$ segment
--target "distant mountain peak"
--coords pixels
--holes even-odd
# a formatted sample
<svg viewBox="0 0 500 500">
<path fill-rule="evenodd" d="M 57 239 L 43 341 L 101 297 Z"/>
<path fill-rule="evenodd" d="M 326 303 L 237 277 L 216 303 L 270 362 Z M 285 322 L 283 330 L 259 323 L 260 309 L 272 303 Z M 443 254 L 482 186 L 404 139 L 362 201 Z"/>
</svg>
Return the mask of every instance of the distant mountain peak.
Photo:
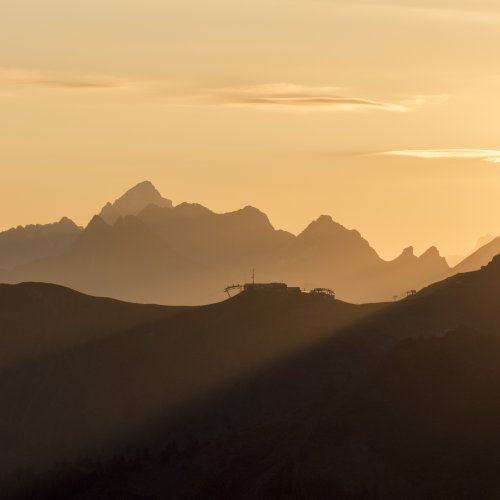
<svg viewBox="0 0 500 500">
<path fill-rule="evenodd" d="M 175 209 L 179 211 L 191 212 L 197 214 L 213 214 L 213 212 L 209 209 L 202 205 L 198 203 L 193 203 L 183 202 L 176 206 Z"/>
<path fill-rule="evenodd" d="M 130 191 L 132 190 L 143 189 L 152 190 L 156 191 L 156 189 L 152 182 L 148 180 L 146 180 L 137 184 L 137 185 L 130 189 Z"/>
<path fill-rule="evenodd" d="M 143 181 L 134 186 L 124 193 L 119 199 L 120 200 L 140 196 L 155 198 L 158 200 L 164 200 L 160 193 L 150 181 Z"/>
<path fill-rule="evenodd" d="M 262 211 L 255 207 L 251 205 L 247 205 L 242 209 L 241 209 L 242 211 L 253 212 L 263 213 Z"/>
<path fill-rule="evenodd" d="M 438 249 L 436 246 L 431 246 L 422 254 L 420 258 L 435 257 L 442 258 Z"/>
<path fill-rule="evenodd" d="M 0 269 L 8 269 L 16 266 L 25 264 L 31 261 L 64 253 L 71 245 L 82 231 L 82 228 L 77 225 L 67 217 L 63 217 L 59 221 L 46 224 L 31 224 L 24 226 L 18 226 L 4 231 L 0 231 Z"/>
<path fill-rule="evenodd" d="M 488 233 L 479 238 L 478 239 L 474 248 L 472 251 L 472 253 L 482 247 L 494 240 L 495 238 L 492 234 Z"/>
<path fill-rule="evenodd" d="M 226 213 L 221 215 L 227 220 L 234 220 L 236 224 L 248 226 L 248 230 L 255 230 L 274 231 L 274 228 L 271 223 L 268 216 L 263 212 L 257 208 L 250 205 L 248 205 L 243 208 L 235 211 Z"/>
<path fill-rule="evenodd" d="M 412 258 L 415 254 L 414 253 L 414 248 L 413 246 L 409 246 L 404 249 L 401 255 L 404 256 L 412 256 Z"/>
<path fill-rule="evenodd" d="M 487 265 L 496 255 L 500 254 L 500 237 L 498 237 L 481 247 L 457 265 L 454 269 L 457 272 L 466 272 L 480 269 L 483 266 Z"/>
<path fill-rule="evenodd" d="M 106 229 L 110 225 L 106 223 L 101 216 L 98 215 L 94 215 L 88 224 L 85 228 L 85 230 L 92 230 L 96 228 L 106 227 Z"/>
<path fill-rule="evenodd" d="M 414 247 L 412 246 L 407 246 L 402 252 L 394 261 L 395 262 L 412 262 L 416 260 L 417 258 L 414 251 Z"/>
<path fill-rule="evenodd" d="M 99 215 L 94 215 L 90 221 L 84 229 L 78 236 L 75 240 L 73 244 L 73 248 L 80 249 L 85 249 L 95 241 L 100 239 L 103 235 L 109 233 L 111 230 L 111 226 L 106 223 Z"/>
<path fill-rule="evenodd" d="M 449 271 L 450 267 L 444 256 L 443 258 L 440 253 L 437 247 L 431 246 L 419 257 L 419 261 L 425 264 L 425 265 L 429 265 L 433 267 L 440 268 L 444 272 Z"/>
<path fill-rule="evenodd" d="M 148 206 L 153 205 L 163 208 L 173 208 L 172 201 L 164 198 L 150 181 L 143 181 L 130 189 L 112 203 L 108 202 L 101 211 L 99 215 L 109 224 L 113 224 L 120 216 L 137 215 Z"/>
<path fill-rule="evenodd" d="M 59 220 L 58 224 L 70 227 L 69 226 L 73 227 L 78 228 L 77 224 L 75 224 L 75 222 L 69 218 L 65 216 L 64 216 Z"/>
<path fill-rule="evenodd" d="M 321 223 L 332 223 L 334 222 L 332 217 L 330 215 L 324 215 L 326 214 L 320 215 L 316 221 L 316 222 Z"/>
<path fill-rule="evenodd" d="M 322 215 L 309 224 L 303 232 L 298 237 L 304 238 L 317 237 L 321 237 L 325 235 L 332 234 L 340 232 L 344 232 L 348 233 L 350 231 L 340 224 L 334 221 L 332 217 L 328 215 Z"/>
<path fill-rule="evenodd" d="M 246 205 L 245 207 L 237 211 L 236 213 L 239 213 L 251 216 L 255 216 L 261 218 L 265 218 L 267 221 L 269 216 L 257 208 L 253 206 L 249 205 Z"/>
</svg>

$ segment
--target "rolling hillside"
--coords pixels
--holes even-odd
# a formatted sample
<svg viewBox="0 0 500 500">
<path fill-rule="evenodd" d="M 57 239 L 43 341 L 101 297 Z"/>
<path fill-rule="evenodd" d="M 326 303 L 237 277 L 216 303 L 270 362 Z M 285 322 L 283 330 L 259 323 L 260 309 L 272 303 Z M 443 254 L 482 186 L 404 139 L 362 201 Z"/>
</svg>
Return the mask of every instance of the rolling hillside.
<svg viewBox="0 0 500 500">
<path fill-rule="evenodd" d="M 0 440 L 4 443 L 0 466 L 5 473 L 22 467 L 49 468 L 63 458 L 70 460 L 86 454 L 105 453 L 128 442 L 134 434 L 148 432 L 160 422 L 171 418 L 185 407 L 236 383 L 292 354 L 308 348 L 335 332 L 377 310 L 381 306 L 356 306 L 319 297 L 273 293 L 257 296 L 243 294 L 223 303 L 205 307 L 185 309 L 135 305 L 88 297 L 53 285 L 24 284 L 3 287 L 2 332 L 2 350 L 5 354 L 3 376 L 0 382 L 0 405 L 2 409 Z"/>
<path fill-rule="evenodd" d="M 107 335 L 41 358 L 28 366 L 16 365 L 5 374 L 0 389 L 4 451 L 4 471 L 17 465 L 30 465 L 46 471 L 54 461 L 70 463 L 78 457 L 104 457 L 124 452 L 128 445 L 150 448 L 152 454 L 120 462 L 68 469 L 72 481 L 57 481 L 47 488 L 49 499 L 64 491 L 62 498 L 95 498 L 98 492 L 125 498 L 158 498 L 167 494 L 180 498 L 320 498 L 326 494 L 342 498 L 463 498 L 472 498 L 479 483 L 492 499 L 499 473 L 495 442 L 499 442 L 497 392 L 500 387 L 500 318 L 497 298 L 500 292 L 500 258 L 482 270 L 453 277 L 429 287 L 413 297 L 388 305 L 356 306 L 306 295 L 245 293 L 223 303 L 182 311 L 115 335 Z M 445 472 L 441 467 L 443 459 L 450 463 Z"/>
</svg>

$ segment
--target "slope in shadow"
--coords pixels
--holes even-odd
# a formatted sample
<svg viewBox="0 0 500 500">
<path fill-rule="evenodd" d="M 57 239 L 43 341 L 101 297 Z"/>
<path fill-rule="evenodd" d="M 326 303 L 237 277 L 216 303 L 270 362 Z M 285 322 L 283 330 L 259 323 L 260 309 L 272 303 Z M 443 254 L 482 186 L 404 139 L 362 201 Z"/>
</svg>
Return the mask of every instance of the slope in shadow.
<svg viewBox="0 0 500 500">
<path fill-rule="evenodd" d="M 50 468 L 57 461 L 74 459 L 81 455 L 102 453 L 128 442 L 128 436 L 144 431 L 151 433 L 159 421 L 163 422 L 190 403 L 237 382 L 292 354 L 316 343 L 326 336 L 379 309 L 380 305 L 358 306 L 311 296 L 271 293 L 263 295 L 244 294 L 222 304 L 184 310 L 152 307 L 157 319 L 151 314 L 145 316 L 147 321 L 134 327 L 110 330 L 81 342 L 76 335 L 73 343 L 48 349 L 45 355 L 28 363 L 19 363 L 6 370 L 0 384 L 0 404 L 3 409 L 1 420 L 0 436 L 4 445 L 1 462 L 5 474 L 20 467 Z M 10 288 L 16 294 L 27 295 L 48 288 L 73 296 L 74 292 L 47 285 L 31 284 Z M 94 299 L 74 294 L 83 300 L 85 315 L 93 316 L 92 311 L 100 312 L 107 299 Z M 38 330 L 38 320 L 34 317 L 30 332 Z M 109 301 L 112 307 L 126 307 L 126 304 Z"/>
<path fill-rule="evenodd" d="M 156 450 L 164 448 L 164 453 L 106 466 L 85 468 L 60 488 L 48 489 L 51 498 L 97 498 L 98 494 L 106 498 L 297 498 L 415 498 L 496 498 L 498 482 L 497 392 L 500 387 L 500 360 L 498 298 L 500 291 L 500 259 L 496 259 L 488 268 L 436 284 L 415 297 L 353 321 L 319 344 L 302 345 L 301 351 L 286 359 L 275 359 L 274 367 L 254 366 L 240 382 L 180 413 L 177 420 L 150 421 L 143 444 L 154 442 Z M 248 331 L 257 333 L 257 346 L 263 341 L 254 323 Z M 260 312 L 263 304 L 256 304 L 249 318 Z M 187 444 L 179 436 L 192 435 Z M 203 346 L 205 356 L 214 353 Z"/>
</svg>

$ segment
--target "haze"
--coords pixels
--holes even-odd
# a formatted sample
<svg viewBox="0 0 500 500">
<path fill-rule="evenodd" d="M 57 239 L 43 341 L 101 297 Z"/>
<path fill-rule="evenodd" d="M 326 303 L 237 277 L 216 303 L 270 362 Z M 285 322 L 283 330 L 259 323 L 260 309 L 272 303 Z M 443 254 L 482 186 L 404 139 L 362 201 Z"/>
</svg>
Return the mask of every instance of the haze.
<svg viewBox="0 0 500 500">
<path fill-rule="evenodd" d="M 322 212 L 345 225 L 359 230 L 385 258 L 393 257 L 411 243 L 419 251 L 436 244 L 444 254 L 463 254 L 485 233 L 497 234 L 500 205 L 500 147 L 497 124 L 500 115 L 499 86 L 500 7 L 497 1 L 400 1 L 200 0 L 72 0 L 3 0 L 0 21 L 0 133 L 1 201 L 0 230 L 20 224 L 56 221 L 64 214 L 85 225 L 99 206 L 145 178 L 152 179 L 161 192 L 176 202 L 197 201 L 221 213 L 251 204 L 268 213 L 274 226 L 297 233 Z"/>
</svg>

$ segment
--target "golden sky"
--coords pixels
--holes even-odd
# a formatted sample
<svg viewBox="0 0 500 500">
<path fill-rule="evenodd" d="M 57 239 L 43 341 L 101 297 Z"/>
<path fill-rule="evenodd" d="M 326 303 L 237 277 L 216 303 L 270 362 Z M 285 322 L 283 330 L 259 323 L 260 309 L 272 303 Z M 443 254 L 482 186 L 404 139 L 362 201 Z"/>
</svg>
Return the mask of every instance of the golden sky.
<svg viewBox="0 0 500 500">
<path fill-rule="evenodd" d="M 146 178 L 175 203 L 195 200 L 217 211 L 229 211 L 251 203 L 266 212 L 276 227 L 298 232 L 324 212 L 346 226 L 358 229 L 386 259 L 412 244 L 418 252 L 436 244 L 445 255 L 465 252 L 485 233 L 499 234 L 500 196 L 500 1 L 494 0 L 92 0 L 0 0 L 0 230 L 18 224 L 51 222 L 66 214 L 82 225 L 105 203 Z"/>
</svg>

